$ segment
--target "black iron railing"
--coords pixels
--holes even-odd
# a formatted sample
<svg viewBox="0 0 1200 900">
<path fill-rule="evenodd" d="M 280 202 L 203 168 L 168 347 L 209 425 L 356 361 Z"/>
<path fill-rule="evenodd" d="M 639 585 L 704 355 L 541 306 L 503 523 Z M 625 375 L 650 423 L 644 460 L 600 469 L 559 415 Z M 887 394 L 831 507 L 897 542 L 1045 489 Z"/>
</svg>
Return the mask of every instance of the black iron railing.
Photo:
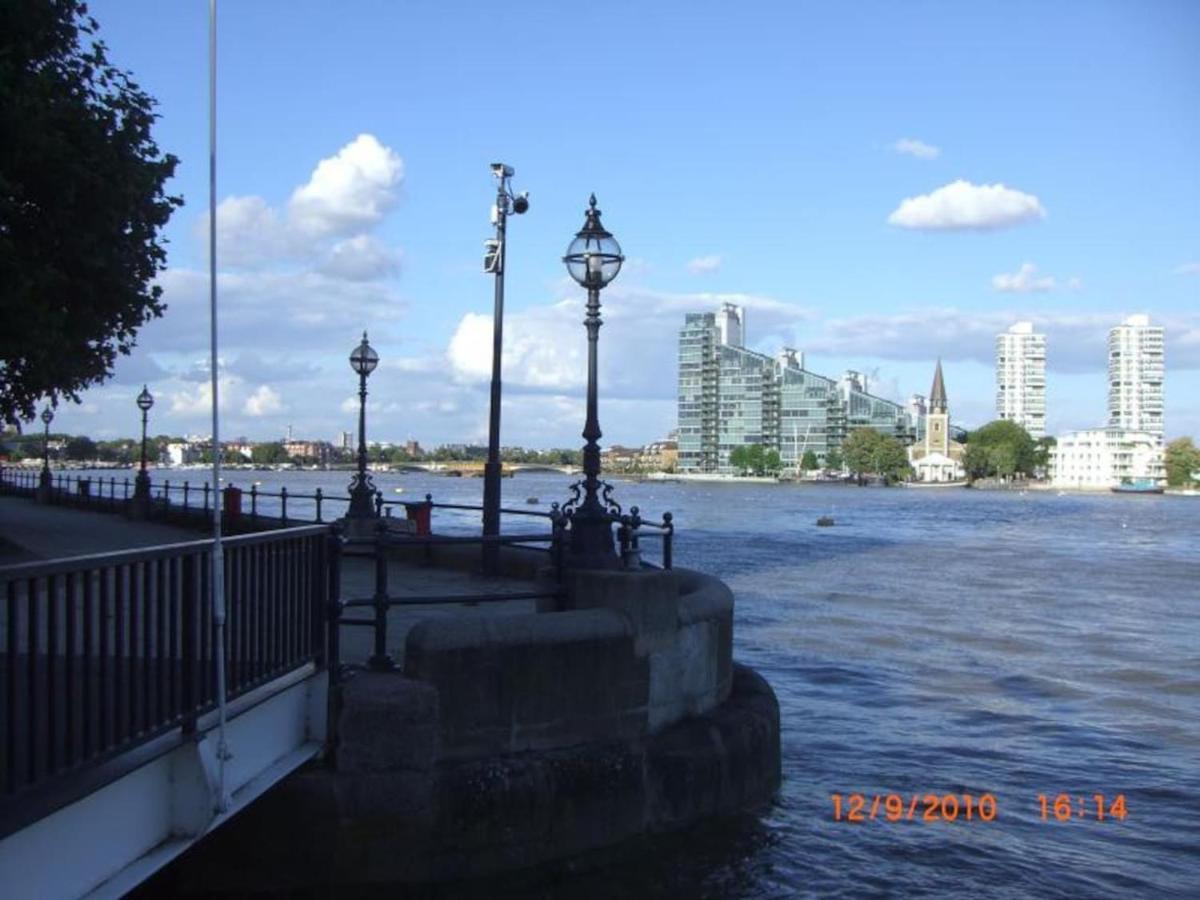
<svg viewBox="0 0 1200 900">
<path fill-rule="evenodd" d="M 564 517 L 555 516 L 550 531 L 482 536 L 456 536 L 425 534 L 396 534 L 388 527 L 387 516 L 379 520 L 373 544 L 374 568 L 374 590 L 372 596 L 333 600 L 334 620 L 337 625 L 363 626 L 373 628 L 373 653 L 368 662 L 370 668 L 384 671 L 394 665 L 387 651 L 388 612 L 392 607 L 439 604 L 472 604 L 561 597 L 563 587 L 563 569 L 566 540 Z M 467 594 L 434 594 L 393 596 L 389 591 L 389 559 L 393 550 L 423 548 L 427 552 L 436 546 L 519 546 L 527 549 L 545 543 L 553 582 L 547 589 L 501 591 Z M 346 610 L 368 608 L 374 612 L 370 619 L 345 615 Z M 453 505 L 457 508 L 477 510 L 482 508 Z"/>
<path fill-rule="evenodd" d="M 29 795 L 69 775 L 114 758 L 173 729 L 191 730 L 198 716 L 216 705 L 215 633 L 210 598 L 211 540 L 107 554 L 0 567 L 0 826 L 0 836 L 10 831 L 15 813 Z M 228 697 L 237 696 L 309 662 L 324 665 L 327 615 L 336 592 L 331 554 L 335 552 L 328 527 L 310 526 L 235 537 L 224 540 Z"/>
</svg>

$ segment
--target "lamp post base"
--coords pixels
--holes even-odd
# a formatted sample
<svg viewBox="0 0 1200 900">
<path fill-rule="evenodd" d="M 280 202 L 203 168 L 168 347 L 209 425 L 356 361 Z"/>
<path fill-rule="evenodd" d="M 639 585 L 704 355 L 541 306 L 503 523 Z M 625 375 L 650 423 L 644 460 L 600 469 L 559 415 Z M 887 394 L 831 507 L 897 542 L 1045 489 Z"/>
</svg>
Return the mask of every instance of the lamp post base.
<svg viewBox="0 0 1200 900">
<path fill-rule="evenodd" d="M 569 569 L 622 569 L 623 564 L 614 547 L 612 523 L 606 516 L 593 516 L 577 513 L 571 518 L 570 531 L 570 539 L 565 564 Z"/>
<path fill-rule="evenodd" d="M 151 505 L 151 481 L 148 472 L 143 469 L 138 471 L 134 483 L 134 492 L 129 504 L 129 517 L 136 520 L 143 520 L 150 517 Z"/>
<path fill-rule="evenodd" d="M 51 474 L 48 468 L 43 468 L 39 474 L 39 479 L 35 497 L 36 501 L 40 503 L 47 503 L 51 502 L 52 494 L 52 479 Z"/>
</svg>

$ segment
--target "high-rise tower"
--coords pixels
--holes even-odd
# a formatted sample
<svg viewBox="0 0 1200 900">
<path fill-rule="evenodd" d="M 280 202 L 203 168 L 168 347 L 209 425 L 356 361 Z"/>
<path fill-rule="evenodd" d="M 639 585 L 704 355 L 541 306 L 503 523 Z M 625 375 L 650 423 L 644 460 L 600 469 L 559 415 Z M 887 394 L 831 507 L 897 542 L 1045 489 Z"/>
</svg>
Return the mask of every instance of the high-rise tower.
<svg viewBox="0 0 1200 900">
<path fill-rule="evenodd" d="M 1021 425 L 1035 440 L 1044 437 L 1046 432 L 1046 398 L 1045 391 L 1046 335 L 1035 333 L 1031 322 L 1018 322 L 996 338 L 996 413 L 998 418 L 1013 421 Z"/>
<path fill-rule="evenodd" d="M 1164 432 L 1163 410 L 1164 354 L 1164 329 L 1160 326 L 1151 326 L 1147 315 L 1132 315 L 1110 330 L 1108 341 L 1108 426 L 1131 431 L 1148 433 L 1162 443 Z"/>
</svg>

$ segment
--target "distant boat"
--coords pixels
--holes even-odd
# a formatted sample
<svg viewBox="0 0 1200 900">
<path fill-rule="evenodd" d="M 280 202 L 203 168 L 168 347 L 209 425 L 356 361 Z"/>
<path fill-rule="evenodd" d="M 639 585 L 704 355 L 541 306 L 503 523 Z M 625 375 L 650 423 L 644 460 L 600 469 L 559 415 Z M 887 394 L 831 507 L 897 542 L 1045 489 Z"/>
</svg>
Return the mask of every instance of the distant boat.
<svg viewBox="0 0 1200 900">
<path fill-rule="evenodd" d="M 538 497 L 528 497 L 525 502 L 530 505 L 537 505 L 540 501 Z"/>
<path fill-rule="evenodd" d="M 1164 489 L 1157 481 L 1151 478 L 1124 478 L 1120 484 L 1111 487 L 1111 492 L 1122 493 L 1153 494 L 1162 494 Z"/>
</svg>

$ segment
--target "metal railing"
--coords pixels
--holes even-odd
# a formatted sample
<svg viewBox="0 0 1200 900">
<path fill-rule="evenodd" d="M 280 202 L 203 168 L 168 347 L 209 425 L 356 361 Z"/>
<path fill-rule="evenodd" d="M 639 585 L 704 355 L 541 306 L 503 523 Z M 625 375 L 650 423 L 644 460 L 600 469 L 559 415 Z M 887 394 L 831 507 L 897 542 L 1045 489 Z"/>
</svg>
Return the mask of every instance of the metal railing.
<svg viewBox="0 0 1200 900">
<path fill-rule="evenodd" d="M 0 567 L 0 837 L 12 830 L 18 817 L 28 814 L 30 796 L 70 793 L 63 783 L 181 726 L 181 735 L 194 728 L 197 716 L 216 706 L 216 663 L 210 591 L 212 541 L 198 541 L 122 552 Z M 227 619 L 225 631 L 228 697 L 235 697 L 310 662 L 324 665 L 327 614 L 337 593 L 329 527 L 310 526 L 229 538 L 223 542 Z M 40 797 L 32 806 L 52 809 L 62 804 Z"/>
<path fill-rule="evenodd" d="M 388 526 L 387 516 L 380 520 L 376 528 L 373 545 L 374 559 L 374 590 L 371 596 L 334 600 L 331 625 L 363 626 L 373 628 L 373 652 L 367 667 L 377 670 L 391 670 L 395 665 L 387 651 L 388 612 L 392 607 L 440 604 L 468 604 L 556 598 L 562 595 L 566 529 L 565 516 L 554 516 L 550 533 L 533 533 L 483 536 L 458 536 L 423 534 L 395 535 Z M 389 551 L 400 548 L 424 548 L 427 554 L 434 546 L 476 545 L 485 546 L 518 546 L 526 548 L 546 542 L 554 583 L 549 590 L 518 591 L 497 591 L 469 594 L 433 594 L 393 596 L 389 591 Z M 331 659 L 340 663 L 337 627 L 331 627 Z M 347 616 L 345 610 L 367 608 L 374 612 L 370 618 Z M 475 510 L 481 508 L 447 504 L 452 507 Z"/>
</svg>

